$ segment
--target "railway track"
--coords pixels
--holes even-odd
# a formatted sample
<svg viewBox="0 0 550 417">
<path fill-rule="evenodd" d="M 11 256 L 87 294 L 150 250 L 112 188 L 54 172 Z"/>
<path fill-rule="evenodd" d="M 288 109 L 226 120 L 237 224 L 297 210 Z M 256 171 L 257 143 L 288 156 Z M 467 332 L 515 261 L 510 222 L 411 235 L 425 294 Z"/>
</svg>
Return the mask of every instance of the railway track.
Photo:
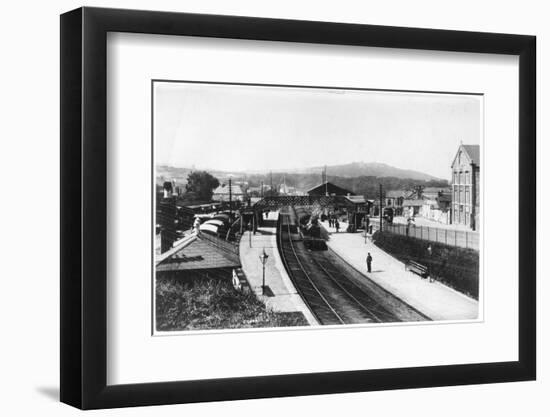
<svg viewBox="0 0 550 417">
<path fill-rule="evenodd" d="M 298 291 L 318 321 L 323 325 L 400 321 L 399 318 L 372 297 L 362 288 L 346 276 L 346 272 L 337 266 L 326 256 L 325 252 L 319 252 L 309 251 L 305 246 L 297 229 L 292 227 L 295 220 L 290 213 L 281 213 L 278 231 L 278 244 L 282 260 L 289 275 L 293 281 Z"/>
<path fill-rule="evenodd" d="M 286 269 L 296 286 L 298 291 L 311 310 L 313 314 L 321 324 L 345 324 L 345 321 L 332 306 L 315 283 L 307 269 L 302 263 L 297 254 L 295 246 L 292 241 L 292 234 L 289 223 L 283 226 L 282 221 L 279 227 L 280 229 L 278 234 L 280 254 Z"/>
</svg>

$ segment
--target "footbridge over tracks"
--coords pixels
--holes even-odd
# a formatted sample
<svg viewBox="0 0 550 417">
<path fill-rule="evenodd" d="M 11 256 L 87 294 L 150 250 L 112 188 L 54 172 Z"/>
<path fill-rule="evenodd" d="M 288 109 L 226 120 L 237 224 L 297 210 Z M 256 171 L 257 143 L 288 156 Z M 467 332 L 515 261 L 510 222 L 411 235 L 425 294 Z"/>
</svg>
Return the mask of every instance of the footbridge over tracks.
<svg viewBox="0 0 550 417">
<path fill-rule="evenodd" d="M 302 195 L 296 196 L 290 195 L 286 195 L 282 196 L 275 196 L 265 197 L 258 201 L 253 206 L 254 210 L 258 211 L 271 210 L 278 210 L 284 207 L 293 206 L 317 207 L 333 209 L 344 208 L 355 210 L 358 205 L 365 205 L 365 200 L 359 201 L 356 196 L 332 196 Z"/>
<path fill-rule="evenodd" d="M 264 197 L 258 201 L 251 207 L 254 214 L 255 220 L 258 224 L 262 225 L 262 213 L 269 211 L 277 211 L 286 207 L 305 207 L 313 209 L 318 209 L 325 212 L 339 213 L 347 217 L 348 224 L 353 225 L 354 229 L 361 224 L 362 220 L 369 210 L 369 202 L 365 200 L 363 196 L 347 195 L 285 195 L 283 196 L 272 196 Z"/>
</svg>

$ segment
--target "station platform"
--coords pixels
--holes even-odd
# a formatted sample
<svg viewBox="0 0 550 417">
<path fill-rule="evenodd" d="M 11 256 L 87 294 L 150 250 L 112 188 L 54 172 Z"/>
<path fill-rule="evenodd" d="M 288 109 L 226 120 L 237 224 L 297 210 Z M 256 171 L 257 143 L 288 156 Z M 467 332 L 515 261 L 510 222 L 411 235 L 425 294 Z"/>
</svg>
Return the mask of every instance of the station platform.
<svg viewBox="0 0 550 417">
<path fill-rule="evenodd" d="M 477 319 L 479 314 L 479 302 L 437 281 L 430 282 L 406 270 L 404 264 L 373 244 L 370 239 L 366 239 L 362 233 L 345 233 L 347 223 L 341 223 L 339 234 L 333 227 L 329 227 L 327 222 L 321 222 L 331 237 L 327 243 L 338 255 L 373 281 L 405 302 L 435 321 L 452 320 L 468 320 Z M 373 259 L 371 273 L 367 273 L 366 258 L 369 251 Z"/>
<path fill-rule="evenodd" d="M 277 246 L 276 231 L 276 223 L 278 219 L 278 212 L 269 212 L 267 219 L 270 226 L 258 227 L 256 234 L 249 231 L 245 231 L 240 241 L 239 251 L 242 268 L 253 292 L 265 303 L 267 307 L 277 312 L 302 312 L 309 325 L 320 325 L 317 321 L 295 288 L 283 265 Z M 265 268 L 266 295 L 262 295 L 262 264 L 260 259 L 263 249 L 268 256 Z"/>
</svg>

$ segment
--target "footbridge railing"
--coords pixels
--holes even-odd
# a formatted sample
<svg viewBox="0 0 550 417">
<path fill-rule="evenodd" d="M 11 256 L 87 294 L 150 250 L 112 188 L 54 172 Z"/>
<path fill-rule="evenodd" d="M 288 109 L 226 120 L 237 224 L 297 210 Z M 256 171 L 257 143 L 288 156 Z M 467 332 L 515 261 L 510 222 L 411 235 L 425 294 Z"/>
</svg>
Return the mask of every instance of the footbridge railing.
<svg viewBox="0 0 550 417">
<path fill-rule="evenodd" d="M 261 200 L 255 203 L 253 207 L 257 210 L 268 209 L 276 209 L 288 206 L 319 206 L 324 207 L 347 206 L 353 204 L 344 196 L 316 196 L 308 195 L 292 196 L 287 195 L 283 196 L 275 196 L 265 197 Z"/>
</svg>

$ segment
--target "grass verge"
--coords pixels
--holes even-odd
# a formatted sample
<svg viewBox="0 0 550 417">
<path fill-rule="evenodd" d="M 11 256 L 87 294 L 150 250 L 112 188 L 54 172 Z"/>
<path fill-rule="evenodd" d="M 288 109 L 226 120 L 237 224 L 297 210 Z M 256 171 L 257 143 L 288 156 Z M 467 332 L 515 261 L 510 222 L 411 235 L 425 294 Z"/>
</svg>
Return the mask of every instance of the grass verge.
<svg viewBox="0 0 550 417">
<path fill-rule="evenodd" d="M 307 326 L 308 324 L 302 313 L 298 312 L 283 313 L 270 311 L 254 294 L 246 294 L 236 291 L 229 281 L 208 279 L 180 280 L 176 278 L 158 278 L 156 284 L 156 327 L 158 331 L 199 330 L 274 327 Z"/>
</svg>

